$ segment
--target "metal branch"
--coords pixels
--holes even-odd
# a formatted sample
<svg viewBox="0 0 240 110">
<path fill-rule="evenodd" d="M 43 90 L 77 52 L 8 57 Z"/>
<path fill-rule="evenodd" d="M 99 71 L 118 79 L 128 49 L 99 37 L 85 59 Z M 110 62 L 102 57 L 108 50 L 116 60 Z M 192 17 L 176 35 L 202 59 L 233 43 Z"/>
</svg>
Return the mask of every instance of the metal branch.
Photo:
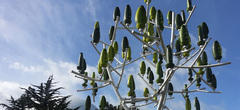
<svg viewBox="0 0 240 110">
<path fill-rule="evenodd" d="M 115 23 L 114 29 L 115 28 L 113 32 L 113 37 L 111 41 L 111 44 L 112 46 L 116 37 L 116 33 L 118 25 L 120 18 L 121 17 L 117 16 Z"/>
<path fill-rule="evenodd" d="M 145 57 L 144 59 L 154 67 L 156 67 L 156 65 L 152 63 L 149 59 Z"/>
<path fill-rule="evenodd" d="M 167 69 L 166 72 L 165 80 L 161 87 L 159 88 L 164 88 L 164 89 L 161 95 L 160 99 L 158 103 L 158 110 L 163 110 L 163 106 L 164 107 L 167 95 L 168 89 L 169 80 L 172 78 L 169 77 L 168 79 L 168 76 L 172 76 L 170 74 L 175 72 L 171 71 L 171 69 Z"/>
<path fill-rule="evenodd" d="M 133 106 L 136 108 L 146 106 L 154 103 L 156 102 L 152 101 L 144 104 Z"/>
<path fill-rule="evenodd" d="M 172 19 L 171 32 L 171 39 L 170 44 L 172 45 L 170 45 L 173 51 L 174 47 L 173 44 L 174 46 L 174 35 L 175 27 L 174 29 L 175 23 L 175 14 L 176 13 L 172 12 Z M 165 52 L 165 54 L 166 54 L 166 53 Z"/>
<path fill-rule="evenodd" d="M 115 93 L 120 101 L 121 103 L 123 100 L 123 99 L 120 94 L 114 82 L 114 80 L 111 73 L 110 67 L 109 64 L 107 68 L 108 72 L 109 78 L 111 82 L 111 84 Z M 122 104 L 124 108 L 124 109 L 129 110 L 126 104 L 124 103 L 122 103 Z"/>
<path fill-rule="evenodd" d="M 100 40 L 99 42 L 106 46 L 110 46 L 110 45 Z M 121 62 L 115 57 L 114 56 L 115 61 L 119 63 L 120 64 L 122 64 L 122 62 Z M 95 49 L 97 49 L 96 46 Z M 99 50 L 99 52 L 100 52 L 100 51 Z"/>
<path fill-rule="evenodd" d="M 206 81 L 201 77 L 200 77 L 203 82 L 207 85 L 214 91 L 216 90 Z"/>
<path fill-rule="evenodd" d="M 186 60 L 185 62 L 180 65 L 181 66 L 185 65 L 187 63 L 200 52 L 200 49 L 199 49 L 187 59 Z M 178 68 L 177 67 L 177 69 L 178 69 Z"/>
<path fill-rule="evenodd" d="M 72 70 L 72 73 L 78 75 L 76 77 L 87 80 L 94 80 L 95 81 L 108 83 L 110 81 L 101 80 L 89 77 L 79 73 Z"/>
<path fill-rule="evenodd" d="M 150 53 L 150 54 L 139 56 L 141 57 L 136 58 L 136 59 L 129 62 L 124 65 L 126 66 L 135 62 L 142 58 L 143 58 L 149 55 L 152 55 L 154 53 Z M 123 65 L 119 66 L 114 69 L 118 69 L 123 67 Z"/>
<path fill-rule="evenodd" d="M 191 65 L 192 68 L 193 66 L 197 61 L 199 57 L 200 57 L 207 45 L 211 39 L 210 37 L 205 43 L 203 46 L 203 48 L 202 46 L 198 55 Z"/>
<path fill-rule="evenodd" d="M 189 15 L 184 25 L 188 25 L 187 24 L 189 21 L 196 7 L 196 5 L 194 5 L 192 10 Z"/>
<path fill-rule="evenodd" d="M 145 45 L 150 48 L 154 51 L 155 51 L 162 55 L 163 54 L 151 46 L 147 43 L 146 43 L 139 38 L 135 33 L 134 35 L 134 29 L 132 32 L 131 30 L 126 27 L 128 26 L 126 26 L 121 22 L 120 22 L 124 27 L 125 28 L 127 29 L 130 34 L 131 34 L 137 39 Z"/>
<path fill-rule="evenodd" d="M 146 83 L 144 84 L 148 84 L 146 85 L 151 88 L 155 93 L 156 91 L 157 90 L 153 88 L 152 85 L 149 84 L 143 77 L 139 72 L 138 75 L 141 79 L 142 77 L 142 80 Z"/>
<path fill-rule="evenodd" d="M 135 27 L 127 27 L 130 29 L 138 29 Z M 117 29 L 126 29 L 123 27 L 117 27 Z"/>
<path fill-rule="evenodd" d="M 135 31 L 133 33 L 137 35 L 141 36 L 152 39 L 159 40 L 160 40 L 160 38 L 151 36 L 145 35 Z"/>
<path fill-rule="evenodd" d="M 76 91 L 79 92 L 91 90 L 102 88 L 107 86 L 111 84 L 112 83 L 107 83 L 103 85 L 98 87 L 92 88 L 90 88 L 78 90 Z"/>
<path fill-rule="evenodd" d="M 196 81 L 196 79 L 195 79 L 185 88 L 187 89 L 191 87 Z"/>
<path fill-rule="evenodd" d="M 175 66 L 178 68 L 201 68 L 214 67 L 226 65 L 231 64 L 231 62 L 228 62 L 224 63 L 220 63 L 208 65 L 196 66 L 191 66 L 193 67 L 187 66 Z"/>
<path fill-rule="evenodd" d="M 166 54 L 166 47 L 163 40 L 162 34 L 160 29 L 156 26 L 156 29 L 160 39 L 160 43 L 162 47 L 164 53 L 165 54 L 161 56 L 167 55 Z M 164 57 L 165 59 L 167 58 L 165 57 Z"/>
<path fill-rule="evenodd" d="M 112 70 L 116 73 L 118 73 L 116 74 L 120 76 L 121 75 L 117 70 L 112 67 L 110 63 L 108 63 L 108 65 L 111 69 Z"/>
<path fill-rule="evenodd" d="M 111 46 L 105 42 L 100 40 L 99 42 L 107 46 Z"/>
<path fill-rule="evenodd" d="M 171 29 L 171 27 L 169 26 L 164 25 L 164 28 Z M 148 22 L 154 25 L 156 25 L 156 23 L 151 21 Z"/>
<path fill-rule="evenodd" d="M 126 60 L 126 56 L 125 56 L 123 64 L 122 71 L 120 75 L 120 78 L 117 85 L 117 88 L 118 90 L 120 85 L 124 72 Z M 127 52 L 124 53 L 129 54 Z"/>
<path fill-rule="evenodd" d="M 94 48 L 99 55 L 100 55 L 100 52 L 97 48 L 95 44 L 91 41 L 91 43 Z"/>
<path fill-rule="evenodd" d="M 195 49 L 195 47 L 188 49 L 178 52 L 172 54 L 175 55 L 175 56 L 181 54 L 185 52 L 189 52 Z"/>
</svg>

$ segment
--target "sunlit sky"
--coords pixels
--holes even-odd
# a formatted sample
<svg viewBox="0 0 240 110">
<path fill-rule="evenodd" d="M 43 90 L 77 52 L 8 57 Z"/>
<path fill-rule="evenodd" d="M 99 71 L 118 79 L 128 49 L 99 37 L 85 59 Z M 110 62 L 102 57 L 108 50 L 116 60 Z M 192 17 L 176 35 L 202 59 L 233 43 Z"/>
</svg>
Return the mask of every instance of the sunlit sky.
<svg viewBox="0 0 240 110">
<path fill-rule="evenodd" d="M 137 7 L 144 4 L 143 0 L 0 0 L 0 48 L 1 52 L 0 57 L 0 103 L 5 102 L 11 95 L 17 98 L 23 91 L 19 87 L 27 87 L 31 84 L 38 84 L 47 80 L 50 75 L 54 75 L 54 78 L 58 85 L 65 88 L 62 92 L 67 95 L 72 95 L 71 99 L 73 104 L 76 105 L 85 100 L 86 95 L 91 95 L 91 92 L 76 92 L 77 89 L 82 89 L 81 85 L 83 81 L 74 77 L 69 71 L 76 70 L 76 65 L 78 61 L 79 52 L 83 52 L 88 65 L 87 71 L 90 73 L 97 71 L 96 67 L 98 59 L 97 53 L 92 47 L 90 43 L 91 40 L 90 35 L 93 30 L 94 24 L 98 19 L 101 29 L 101 41 L 108 41 L 108 33 L 110 26 L 114 24 L 112 17 L 113 11 L 116 6 L 119 6 L 121 11 L 121 21 L 123 18 L 124 7 L 129 3 L 133 11 L 133 16 L 132 20 L 134 23 L 134 17 Z M 196 44 L 197 36 L 197 26 L 204 21 L 207 23 L 210 31 L 209 36 L 213 38 L 206 50 L 208 54 L 211 64 L 217 63 L 213 59 L 211 51 L 212 44 L 214 40 L 218 40 L 222 44 L 223 52 L 223 57 L 222 62 L 230 61 L 233 64 L 227 66 L 214 68 L 213 71 L 217 77 L 218 85 L 217 91 L 222 91 L 221 94 L 196 93 L 189 97 L 193 100 L 198 95 L 204 110 L 238 110 L 240 102 L 240 90 L 238 84 L 240 80 L 240 75 L 237 70 L 240 66 L 240 50 L 238 46 L 240 40 L 238 31 L 240 23 L 239 9 L 239 2 L 236 0 L 193 0 L 193 4 L 198 5 L 188 25 L 189 31 L 193 40 Z M 172 10 L 177 13 L 186 9 L 186 0 L 152 0 L 152 4 L 158 9 L 162 10 L 165 21 L 165 25 L 167 25 L 166 17 L 168 10 Z M 129 41 L 134 49 L 133 58 L 136 58 L 141 49 L 140 43 L 125 31 L 121 30 L 117 32 L 117 38 L 119 45 L 123 36 L 129 37 Z M 121 85 L 123 97 L 127 95 L 126 80 L 128 73 L 135 74 L 137 80 L 138 63 L 128 66 Z M 105 89 L 100 89 L 97 98 L 96 106 L 98 106 L 98 101 L 101 94 L 106 95 L 108 101 L 114 104 L 118 103 L 118 100 L 112 91 L 110 86 Z M 175 94 L 176 99 L 167 103 L 172 110 L 185 110 L 183 99 L 179 94 Z M 181 71 L 174 77 L 173 82 L 176 89 L 182 89 L 187 78 L 185 71 Z M 137 85 L 145 84 L 136 80 L 137 91 L 137 95 L 141 96 L 143 88 Z M 166 41 L 170 39 L 170 30 L 164 30 L 164 38 Z M 102 46 L 98 45 L 99 49 Z"/>
</svg>

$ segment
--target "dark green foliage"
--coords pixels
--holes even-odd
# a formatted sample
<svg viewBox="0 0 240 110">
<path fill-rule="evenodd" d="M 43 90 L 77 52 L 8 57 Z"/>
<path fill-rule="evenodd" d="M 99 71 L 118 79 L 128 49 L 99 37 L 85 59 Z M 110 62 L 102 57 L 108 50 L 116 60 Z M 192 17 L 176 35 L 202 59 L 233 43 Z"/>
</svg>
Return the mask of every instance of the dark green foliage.
<svg viewBox="0 0 240 110">
<path fill-rule="evenodd" d="M 162 65 L 163 61 L 163 57 L 162 54 L 160 54 L 158 55 L 159 59 L 159 61 Z"/>
<path fill-rule="evenodd" d="M 180 52 L 181 50 L 180 39 L 177 39 L 175 43 L 176 52 Z"/>
<path fill-rule="evenodd" d="M 217 82 L 216 78 L 214 74 L 212 74 L 211 81 L 211 87 L 215 90 L 217 87 Z"/>
<path fill-rule="evenodd" d="M 202 29 L 202 26 L 200 24 L 198 27 L 198 40 L 199 38 L 198 44 L 199 46 L 204 45 L 205 41 L 204 42 L 204 37 Z"/>
<path fill-rule="evenodd" d="M 149 95 L 149 92 L 148 88 L 144 88 L 144 92 L 143 96 L 146 97 L 150 96 Z"/>
<path fill-rule="evenodd" d="M 191 82 L 193 81 L 192 75 L 193 77 L 192 70 L 190 69 L 188 69 L 188 76 L 189 74 L 188 81 Z"/>
<path fill-rule="evenodd" d="M 184 10 L 181 10 L 181 14 L 183 25 L 186 21 L 186 19 Z"/>
<path fill-rule="evenodd" d="M 108 60 L 107 49 L 105 48 L 104 47 L 101 53 L 99 61 L 102 68 L 103 67 L 107 67 L 108 63 Z"/>
<path fill-rule="evenodd" d="M 118 52 L 118 45 L 117 41 L 116 42 L 115 40 L 113 45 L 115 56 Z"/>
<path fill-rule="evenodd" d="M 105 110 L 106 105 L 107 107 L 107 102 L 105 96 L 102 96 L 100 101 L 99 106 L 100 110 Z"/>
<path fill-rule="evenodd" d="M 115 7 L 115 9 L 113 15 L 113 19 L 116 23 L 117 18 L 118 16 L 120 21 L 120 11 L 119 7 Z"/>
<path fill-rule="evenodd" d="M 140 74 L 143 75 L 146 73 L 146 65 L 144 61 L 143 60 L 140 64 Z"/>
<path fill-rule="evenodd" d="M 25 91 L 24 92 L 21 96 L 21 97 L 16 100 L 15 100 L 12 96 L 10 100 L 7 100 L 11 103 L 9 105 L 5 104 L 0 104 L 0 106 L 2 106 L 8 110 L 24 110 L 28 109 L 41 110 L 78 110 L 79 108 L 79 107 L 72 109 L 68 108 L 70 101 L 68 101 L 68 98 L 71 96 L 59 96 L 60 92 L 59 90 L 63 89 L 62 87 L 54 88 L 53 88 L 55 85 L 56 84 L 52 82 L 53 78 L 53 76 L 50 76 L 47 81 L 46 83 L 41 83 L 40 86 L 34 85 L 31 86 L 27 88 L 21 88 Z"/>
<path fill-rule="evenodd" d="M 163 83 L 164 80 L 162 79 L 163 75 L 163 70 L 162 69 L 161 62 L 158 62 L 156 65 L 156 72 L 158 76 L 157 80 L 155 81 L 158 83 Z"/>
<path fill-rule="evenodd" d="M 85 102 L 85 110 L 90 110 L 91 108 L 91 99 L 89 95 L 88 95 Z"/>
<path fill-rule="evenodd" d="M 167 65 L 166 63 L 166 68 L 173 68 L 174 67 L 173 60 L 172 50 L 170 46 L 171 45 L 167 45 L 167 55 L 166 53 L 167 63 L 166 61 Z"/>
<path fill-rule="evenodd" d="M 81 73 L 79 74 L 84 74 L 85 70 L 86 70 L 87 66 L 86 62 L 83 56 L 83 54 L 81 51 L 79 58 L 79 65 L 77 66 L 77 70 Z"/>
<path fill-rule="evenodd" d="M 206 53 L 205 50 L 202 54 L 202 65 L 207 65 L 208 63 L 208 58 Z"/>
<path fill-rule="evenodd" d="M 159 27 L 162 32 L 164 28 L 164 22 L 163 15 L 161 11 L 162 10 L 158 10 L 156 14 L 155 22 L 158 27 Z"/>
<path fill-rule="evenodd" d="M 137 29 L 144 29 L 145 27 L 145 23 L 146 25 L 147 21 L 146 11 L 143 5 L 141 5 L 137 10 L 135 17 L 135 20 Z"/>
<path fill-rule="evenodd" d="M 197 81 L 196 85 L 199 89 L 201 85 L 201 80 L 200 76 L 196 75 L 196 83 Z"/>
<path fill-rule="evenodd" d="M 91 80 L 90 85 L 93 86 L 94 86 L 95 81 L 93 80 Z M 94 80 L 95 76 L 95 72 L 92 73 L 92 77 Z"/>
<path fill-rule="evenodd" d="M 127 85 L 130 90 L 129 89 L 128 96 L 135 97 L 136 97 L 135 90 L 135 84 L 134 80 L 133 75 L 131 75 L 128 77 L 128 81 Z"/>
<path fill-rule="evenodd" d="M 93 34 L 92 33 L 93 42 L 94 44 L 98 44 L 98 43 L 100 40 L 100 28 L 98 20 L 95 24 Z"/>
<path fill-rule="evenodd" d="M 88 85 L 87 86 L 88 80 L 86 79 L 84 79 L 84 83 L 82 85 L 85 89 Z M 88 72 L 85 72 L 84 75 L 87 76 L 88 76 Z"/>
<path fill-rule="evenodd" d="M 188 12 L 192 11 L 193 7 L 192 6 L 192 0 L 187 0 L 187 10 Z"/>
<path fill-rule="evenodd" d="M 200 110 L 200 105 L 199 101 L 197 97 L 195 97 L 195 106 L 196 110 Z"/>
<path fill-rule="evenodd" d="M 182 48 L 185 49 L 190 49 L 191 47 L 191 40 L 187 27 L 184 25 L 182 25 L 180 31 L 180 38 L 179 36 L 180 40 L 180 43 Z"/>
<path fill-rule="evenodd" d="M 206 78 L 208 83 L 210 83 L 212 80 L 212 71 L 210 67 L 207 67 L 206 70 Z"/>
<path fill-rule="evenodd" d="M 114 26 L 111 26 L 110 30 L 109 31 L 109 40 L 111 41 L 113 37 L 114 31 Z"/>
<path fill-rule="evenodd" d="M 209 32 L 209 30 L 207 25 L 204 21 L 202 24 L 203 40 L 207 40 Z"/>
<path fill-rule="evenodd" d="M 151 68 L 149 66 L 147 69 L 147 79 L 149 79 L 149 73 L 152 72 Z"/>
<path fill-rule="evenodd" d="M 172 25 L 172 11 L 170 11 L 172 10 L 168 11 L 167 18 L 169 26 L 171 23 Z"/>
<path fill-rule="evenodd" d="M 129 48 L 129 43 L 127 37 L 125 37 L 127 36 L 123 37 L 122 44 L 122 52 L 126 52 L 126 49 Z"/>
<path fill-rule="evenodd" d="M 191 102 L 188 96 L 186 98 L 185 106 L 186 110 L 191 110 Z"/>
<path fill-rule="evenodd" d="M 98 89 L 93 89 L 92 92 L 93 97 L 93 101 L 95 101 L 94 97 L 97 95 Z M 93 88 L 97 88 L 98 87 L 97 83 L 94 83 Z"/>
<path fill-rule="evenodd" d="M 149 83 L 152 84 L 153 84 L 154 79 L 154 75 L 152 71 L 150 71 L 148 75 Z"/>
<path fill-rule="evenodd" d="M 154 52 L 153 55 L 153 63 L 155 63 L 155 65 L 158 61 L 158 56 L 157 52 Z"/>
<path fill-rule="evenodd" d="M 108 48 L 108 52 L 107 50 L 108 54 L 107 52 L 108 57 L 108 61 L 113 62 L 115 56 L 114 49 L 112 45 L 111 44 Z"/>
<path fill-rule="evenodd" d="M 177 14 L 176 17 L 176 21 L 175 19 L 176 24 L 176 28 L 179 29 L 180 29 L 183 24 L 182 18 L 180 14 Z"/>
<path fill-rule="evenodd" d="M 130 25 L 132 22 L 131 18 L 132 14 L 130 5 L 127 5 L 125 9 L 124 16 L 124 20 L 123 21 L 125 25 Z"/>
<path fill-rule="evenodd" d="M 174 94 L 172 93 L 174 89 L 172 83 L 170 82 L 168 86 L 168 95 L 171 96 Z"/>
<path fill-rule="evenodd" d="M 103 72 L 103 80 L 108 80 L 109 78 L 108 72 L 107 69 L 104 69 Z"/>
<path fill-rule="evenodd" d="M 156 10 L 154 6 L 153 5 L 150 9 L 150 15 L 149 19 L 152 21 L 154 21 L 156 16 Z"/>
<path fill-rule="evenodd" d="M 214 58 L 217 62 L 220 62 L 222 58 L 222 49 L 220 43 L 218 41 L 214 41 L 212 49 L 212 51 Z"/>
</svg>

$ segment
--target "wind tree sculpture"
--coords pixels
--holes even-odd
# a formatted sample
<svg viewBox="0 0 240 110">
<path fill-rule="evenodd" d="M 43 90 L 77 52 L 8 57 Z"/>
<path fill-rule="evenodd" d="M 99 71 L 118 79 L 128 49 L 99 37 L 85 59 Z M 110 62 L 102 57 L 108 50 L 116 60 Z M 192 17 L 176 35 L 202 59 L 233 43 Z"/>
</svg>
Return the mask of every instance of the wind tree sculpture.
<svg viewBox="0 0 240 110">
<path fill-rule="evenodd" d="M 75 76 L 84 80 L 82 86 L 85 88 L 77 92 L 91 90 L 94 102 L 98 89 L 108 86 L 112 86 L 114 92 L 119 100 L 119 107 L 114 107 L 106 101 L 105 95 L 101 97 L 99 108 L 102 110 L 107 109 L 119 110 L 123 109 L 127 110 L 132 109 L 138 109 L 144 106 L 154 103 L 158 110 L 169 109 L 164 103 L 169 99 L 173 99 L 172 94 L 181 94 L 185 100 L 186 110 L 191 110 L 190 93 L 196 92 L 215 93 L 222 93 L 214 90 L 217 88 L 217 82 L 216 77 L 212 72 L 211 68 L 229 64 L 232 62 L 221 62 L 222 56 L 222 49 L 220 44 L 218 41 L 214 41 L 212 48 L 212 54 L 217 64 L 210 64 L 209 62 L 207 53 L 204 51 L 212 38 L 208 36 L 209 32 L 208 25 L 204 22 L 198 26 L 198 38 L 197 47 L 193 47 L 191 41 L 191 37 L 188 31 L 187 25 L 197 5 L 192 6 L 192 0 L 187 0 L 187 6 L 186 10 L 188 16 L 186 20 L 184 10 L 181 10 L 180 15 L 170 10 L 167 15 L 168 25 L 164 25 L 164 18 L 160 9 L 156 9 L 153 5 L 150 9 L 151 0 L 144 0 L 146 6 L 140 5 L 136 12 L 135 19 L 136 27 L 130 27 L 132 22 L 132 14 L 130 5 L 127 5 L 125 9 L 123 21 L 120 20 L 120 11 L 119 7 L 116 7 L 113 14 L 113 18 L 115 25 L 110 27 L 109 36 L 110 43 L 100 40 L 100 26 L 98 20 L 95 24 L 93 32 L 91 35 L 92 39 L 91 43 L 99 56 L 98 67 L 98 74 L 92 73 L 92 76 L 88 76 L 86 70 L 87 66 L 82 52 L 80 55 L 79 60 L 79 64 L 77 67 L 78 72 L 76 71 L 72 71 Z M 119 87 L 122 81 L 126 66 L 127 66 L 141 60 L 139 69 L 139 73 L 132 73 L 138 75 L 146 84 L 149 87 L 143 88 L 144 92 L 142 97 L 137 96 L 135 92 L 135 84 L 133 75 L 129 75 L 127 85 L 129 92 L 127 93 L 128 97 L 122 97 L 125 96 L 118 91 L 120 91 Z M 131 55 L 131 49 L 127 36 L 123 37 L 121 44 L 121 51 L 119 51 L 118 43 L 116 40 L 116 32 L 121 29 L 125 30 L 140 42 L 142 50 L 140 56 L 134 59 Z M 174 75 L 179 69 L 188 69 L 188 82 L 181 91 L 174 91 L 171 80 Z M 170 44 L 166 45 L 162 32 L 167 29 L 171 29 L 171 35 Z M 86 110 L 90 109 L 91 98 L 88 95 L 86 102 Z M 200 110 L 200 104 L 197 97 L 195 97 L 195 104 L 196 110 Z M 202 82 L 205 86 L 209 87 L 209 90 L 200 86 Z M 190 90 L 194 83 L 196 83 L 197 88 Z M 91 88 L 86 88 L 89 80 L 90 82 Z M 120 52 L 122 57 L 123 58 L 116 57 Z M 157 71 L 151 71 L 153 70 L 149 67 L 152 66 Z M 156 80 L 154 82 L 154 76 L 158 76 Z M 123 26 L 119 28 L 119 22 Z M 206 74 L 206 78 L 204 78 L 204 73 Z M 103 47 L 102 50 L 97 49 Z"/>
</svg>

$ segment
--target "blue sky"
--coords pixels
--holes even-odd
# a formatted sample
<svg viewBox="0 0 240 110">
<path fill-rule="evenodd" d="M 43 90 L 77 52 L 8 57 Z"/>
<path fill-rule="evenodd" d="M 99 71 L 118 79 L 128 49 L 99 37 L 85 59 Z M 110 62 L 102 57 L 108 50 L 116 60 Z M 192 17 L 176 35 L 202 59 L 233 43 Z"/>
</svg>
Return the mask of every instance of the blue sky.
<svg viewBox="0 0 240 110">
<path fill-rule="evenodd" d="M 130 4 L 134 15 L 137 7 L 143 4 L 143 0 L 60 0 L 0 0 L 0 48 L 1 52 L 0 57 L 0 102 L 4 101 L 12 95 L 18 97 L 21 92 L 20 87 L 26 87 L 32 84 L 37 84 L 47 80 L 48 76 L 53 74 L 59 85 L 65 87 L 64 93 L 73 95 L 72 98 L 74 104 L 78 103 L 80 99 L 85 100 L 86 94 L 92 94 L 87 92 L 77 93 L 76 90 L 81 88 L 82 81 L 74 77 L 69 71 L 75 70 L 79 53 L 83 51 L 89 68 L 86 70 L 90 72 L 96 71 L 96 67 L 98 58 L 96 53 L 90 44 L 91 38 L 89 37 L 93 30 L 93 27 L 96 20 L 100 21 L 101 33 L 101 40 L 105 41 L 108 40 L 108 30 L 113 23 L 112 14 L 115 7 L 119 5 L 121 12 L 121 21 L 123 17 L 125 5 Z M 198 2 L 194 1 L 197 6 L 196 10 L 188 24 L 189 30 L 193 38 L 197 39 L 197 26 L 204 21 L 209 25 L 210 35 L 213 39 L 208 47 L 207 51 L 210 59 L 213 59 L 211 52 L 212 41 L 217 40 L 222 44 L 224 53 L 222 62 L 231 61 L 231 65 L 215 68 L 213 70 L 218 80 L 218 91 L 222 91 L 222 94 L 193 94 L 192 100 L 197 95 L 201 96 L 200 99 L 206 110 L 237 110 L 240 103 L 240 90 L 237 85 L 240 78 L 238 71 L 240 59 L 240 49 L 236 49 L 240 39 L 238 29 L 240 16 L 237 11 L 240 10 L 238 6 L 239 2 L 235 0 L 225 1 L 227 0 L 198 0 Z M 185 10 L 186 5 L 185 0 L 152 0 L 155 7 L 162 10 L 163 14 L 166 16 L 168 10 L 171 9 L 178 13 L 183 9 Z M 174 80 L 176 88 L 182 88 L 185 76 L 184 71 L 176 75 Z M 183 103 L 181 98 L 176 95 L 177 99 L 170 103 L 173 109 L 182 108 Z M 117 99 L 112 97 L 115 93 L 110 93 L 103 90 L 99 90 L 99 94 L 106 94 L 108 100 L 117 104 Z M 123 35 L 132 37 L 124 31 L 117 31 L 117 39 L 121 40 Z M 138 44 L 134 39 L 129 38 L 132 45 L 137 48 L 134 52 L 139 52 Z M 127 69 L 127 73 L 135 74 L 133 69 L 139 65 L 135 64 Z M 169 32 L 165 30 L 165 34 L 166 40 Z M 123 89 L 123 93 L 129 89 Z M 210 60 L 211 64 L 216 61 Z M 125 88 L 123 82 L 122 87 Z M 138 91 L 142 90 L 139 87 Z"/>
</svg>

